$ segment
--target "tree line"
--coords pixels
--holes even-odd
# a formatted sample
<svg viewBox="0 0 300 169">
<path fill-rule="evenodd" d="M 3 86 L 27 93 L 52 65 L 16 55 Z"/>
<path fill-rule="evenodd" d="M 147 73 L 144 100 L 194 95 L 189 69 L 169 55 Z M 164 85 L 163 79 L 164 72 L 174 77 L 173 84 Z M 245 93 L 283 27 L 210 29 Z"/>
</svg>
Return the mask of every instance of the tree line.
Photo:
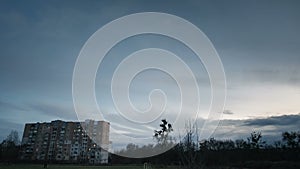
<svg viewBox="0 0 300 169">
<path fill-rule="evenodd" d="M 237 165 L 244 166 L 247 161 L 282 161 L 295 162 L 300 161 L 300 131 L 296 132 L 296 131 L 283 132 L 281 135 L 281 140 L 275 141 L 272 143 L 267 143 L 263 140 L 263 136 L 261 132 L 253 132 L 245 139 L 239 139 L 235 140 L 227 139 L 223 140 L 212 138 L 201 140 L 199 138 L 197 127 L 190 125 L 189 124 L 184 135 L 180 142 L 176 144 L 169 133 L 173 131 L 172 125 L 165 121 L 164 120 L 160 126 L 161 130 L 154 131 L 154 137 L 156 143 L 142 146 L 133 144 L 129 144 L 123 149 L 116 154 L 132 154 L 132 155 L 156 150 L 164 146 L 170 146 L 174 147 L 162 154 L 147 158 L 128 158 L 113 154 L 110 155 L 110 164 L 137 164 L 150 163 L 156 166 L 176 165 L 191 169 L 201 168 L 203 166 L 226 165 Z M 7 138 L 2 141 L 0 145 L 0 162 L 10 163 L 13 162 L 18 162 L 18 158 L 20 150 L 20 141 L 17 131 L 11 131 Z"/>
<path fill-rule="evenodd" d="M 0 147 L 0 162 L 10 163 L 12 162 L 16 162 L 18 159 L 18 157 L 20 149 L 20 142 L 18 133 L 16 130 L 12 130 L 8 136 L 1 142 Z"/>
<path fill-rule="evenodd" d="M 270 161 L 280 161 L 295 162 L 300 161 L 300 131 L 286 131 L 281 134 L 281 140 L 275 141 L 272 143 L 268 143 L 263 140 L 263 136 L 261 132 L 254 131 L 245 139 L 240 139 L 234 140 L 228 139 L 224 140 L 220 140 L 213 138 L 199 140 L 199 135 L 197 130 L 197 126 L 188 125 L 184 136 L 179 143 L 175 145 L 172 140 L 167 134 L 173 130 L 168 130 L 161 125 L 162 130 L 154 131 L 154 137 L 157 141 L 156 144 L 152 144 L 140 146 L 133 144 L 128 144 L 126 148 L 118 152 L 118 154 L 131 154 L 152 151 L 157 147 L 162 146 L 162 144 L 174 144 L 174 147 L 165 153 L 152 157 L 139 159 L 122 157 L 117 155 L 112 155 L 112 164 L 132 164 L 136 163 L 139 164 L 147 162 L 157 166 L 172 165 L 179 165 L 183 168 L 193 169 L 196 168 L 200 168 L 204 166 L 227 165 L 240 165 L 239 167 L 244 166 L 246 162 L 253 161 L 261 162 Z M 298 162 L 297 167 L 300 167 Z"/>
</svg>

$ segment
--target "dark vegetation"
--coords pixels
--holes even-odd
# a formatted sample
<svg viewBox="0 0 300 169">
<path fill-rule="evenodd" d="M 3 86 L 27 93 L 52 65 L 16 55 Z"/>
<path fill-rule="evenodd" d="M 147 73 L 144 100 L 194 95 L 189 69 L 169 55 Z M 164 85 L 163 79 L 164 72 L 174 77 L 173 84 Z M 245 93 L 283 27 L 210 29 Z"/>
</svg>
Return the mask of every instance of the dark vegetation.
<svg viewBox="0 0 300 169">
<path fill-rule="evenodd" d="M 0 160 L 2 163 L 6 163 L 9 164 L 13 162 L 17 162 L 18 160 L 18 156 L 20 148 L 20 143 L 19 139 L 18 132 L 13 130 L 7 137 L 6 139 L 2 141 L 2 142 L 0 145 Z"/>
<path fill-rule="evenodd" d="M 263 169 L 272 168 L 300 168 L 300 132 L 284 132 L 281 136 L 282 139 L 274 142 L 275 143 L 267 143 L 263 141 L 263 135 L 259 132 L 252 132 L 247 139 L 231 140 L 219 140 L 212 138 L 204 140 L 199 140 L 197 127 L 191 125 L 187 125 L 186 132 L 180 143 L 176 145 L 168 151 L 159 155 L 147 158 L 127 158 L 112 154 L 110 158 L 110 165 L 130 165 L 135 164 L 139 165 L 147 163 L 158 168 L 164 168 L 167 166 L 179 166 L 183 168 L 193 169 L 206 167 L 213 168 L 225 167 L 240 168 L 265 168 Z M 171 137 L 168 134 L 173 131 L 171 124 L 163 121 L 161 126 L 160 124 L 161 130 L 154 131 L 154 139 L 156 139 L 157 144 L 141 146 L 130 144 L 123 150 L 121 150 L 120 154 L 125 153 L 133 154 L 145 151 L 152 151 L 161 146 L 174 144 Z M 0 145 L 0 162 L 5 164 L 18 163 L 18 155 L 20 148 L 20 143 L 17 131 L 12 131 Z"/>
<path fill-rule="evenodd" d="M 264 141 L 261 132 L 252 132 L 247 139 L 229 140 L 219 140 L 212 138 L 204 140 L 199 140 L 197 128 L 196 126 L 188 125 L 186 129 L 186 133 L 181 142 L 165 153 L 153 157 L 141 159 L 128 158 L 112 155 L 112 164 L 141 164 L 146 162 L 154 165 L 155 166 L 162 166 L 177 165 L 183 168 L 193 169 L 200 168 L 228 167 L 239 168 L 265 168 L 263 169 L 272 168 L 300 168 L 300 132 L 283 132 L 281 136 L 283 139 L 268 144 Z M 172 139 L 159 135 L 158 131 L 154 131 L 154 139 L 160 138 L 156 145 L 138 146 L 139 145 L 129 144 L 121 153 L 125 153 L 129 152 L 132 153 L 136 152 L 149 151 L 159 145 L 168 142 L 168 144 L 172 143 Z"/>
</svg>

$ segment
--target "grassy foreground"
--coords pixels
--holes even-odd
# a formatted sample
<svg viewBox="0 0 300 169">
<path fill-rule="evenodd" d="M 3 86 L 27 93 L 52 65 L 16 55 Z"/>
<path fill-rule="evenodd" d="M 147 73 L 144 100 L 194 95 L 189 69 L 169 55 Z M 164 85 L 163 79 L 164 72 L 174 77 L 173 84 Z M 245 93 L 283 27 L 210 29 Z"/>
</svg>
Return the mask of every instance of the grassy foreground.
<svg viewBox="0 0 300 169">
<path fill-rule="evenodd" d="M 56 165 L 52 164 L 54 165 L 48 165 L 47 169 L 143 169 L 143 166 L 87 166 L 69 165 Z M 43 165 L 41 164 L 19 164 L 5 165 L 1 165 L 0 163 L 0 169 L 43 169 Z"/>
<path fill-rule="evenodd" d="M 113 166 L 89 166 L 71 165 L 63 165 L 51 164 L 49 165 L 48 165 L 47 169 L 143 169 L 143 166 L 141 165 L 123 165 L 117 166 L 119 165 Z M 16 164 L 6 165 L 0 164 L 0 169 L 44 169 L 43 166 L 43 164 Z M 169 166 L 165 168 L 168 169 L 178 169 L 178 167 L 173 166 Z M 159 169 L 163 169 L 165 167 L 158 167 Z M 155 168 L 157 167 L 152 167 L 152 169 Z"/>
</svg>

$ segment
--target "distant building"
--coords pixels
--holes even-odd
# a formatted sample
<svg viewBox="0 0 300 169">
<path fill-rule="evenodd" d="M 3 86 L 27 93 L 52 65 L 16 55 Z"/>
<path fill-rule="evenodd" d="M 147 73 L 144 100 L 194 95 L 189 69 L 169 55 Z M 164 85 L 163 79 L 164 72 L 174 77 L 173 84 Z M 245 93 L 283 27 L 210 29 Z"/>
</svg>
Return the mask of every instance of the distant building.
<svg viewBox="0 0 300 169">
<path fill-rule="evenodd" d="M 33 161 L 49 161 L 73 163 L 105 164 L 108 163 L 108 148 L 110 143 L 109 140 L 109 133 L 110 125 L 108 122 L 102 121 L 87 120 L 84 122 L 68 122 L 58 120 L 48 123 L 29 123 L 25 125 L 22 141 L 22 146 L 20 158 L 23 160 Z"/>
</svg>

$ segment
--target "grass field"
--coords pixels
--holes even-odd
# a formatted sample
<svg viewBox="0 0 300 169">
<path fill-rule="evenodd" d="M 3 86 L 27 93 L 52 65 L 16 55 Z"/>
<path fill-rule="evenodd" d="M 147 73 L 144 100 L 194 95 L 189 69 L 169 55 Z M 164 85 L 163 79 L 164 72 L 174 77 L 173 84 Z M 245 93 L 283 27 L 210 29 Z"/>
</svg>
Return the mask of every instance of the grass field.
<svg viewBox="0 0 300 169">
<path fill-rule="evenodd" d="M 48 165 L 47 169 L 143 169 L 143 166 L 87 166 L 69 165 Z M 36 164 L 32 165 L 28 164 L 14 164 L 10 165 L 0 165 L 0 169 L 43 169 L 43 165 L 42 164 L 38 165 Z"/>
<path fill-rule="evenodd" d="M 143 169 L 143 166 L 129 166 L 131 165 L 125 166 L 87 166 L 69 165 L 48 165 L 47 169 Z M 41 164 L 19 164 L 5 165 L 1 165 L 0 163 L 0 169 L 43 169 L 43 165 Z M 165 167 L 168 169 L 178 169 L 175 167 Z"/>
</svg>

